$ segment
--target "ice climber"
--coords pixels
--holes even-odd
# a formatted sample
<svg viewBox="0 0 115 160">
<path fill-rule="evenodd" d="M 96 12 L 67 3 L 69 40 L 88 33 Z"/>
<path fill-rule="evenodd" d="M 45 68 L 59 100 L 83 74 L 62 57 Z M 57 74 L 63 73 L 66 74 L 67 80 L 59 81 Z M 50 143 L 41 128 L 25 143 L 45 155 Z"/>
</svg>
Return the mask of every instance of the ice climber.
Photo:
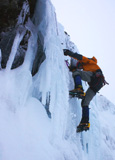
<svg viewBox="0 0 115 160">
<path fill-rule="evenodd" d="M 89 104 L 90 102 L 96 94 L 103 86 L 106 82 L 101 69 L 100 68 L 97 64 L 97 60 L 95 57 L 89 58 L 86 57 L 77 53 L 73 53 L 73 52 L 67 49 L 62 50 L 64 51 L 64 56 L 69 56 L 75 59 L 77 59 L 77 63 L 75 67 L 71 66 L 69 66 L 70 71 L 72 71 L 73 79 L 74 77 L 75 88 L 68 93 L 75 95 L 74 94 L 78 93 L 84 97 L 82 100 L 81 104 L 82 108 L 82 117 L 80 123 L 77 127 L 77 132 L 83 131 L 84 130 L 88 130 L 90 126 L 89 119 Z M 85 94 L 82 86 L 82 82 L 81 80 L 88 82 L 89 86 L 89 87 L 86 92 L 86 94 Z"/>
</svg>

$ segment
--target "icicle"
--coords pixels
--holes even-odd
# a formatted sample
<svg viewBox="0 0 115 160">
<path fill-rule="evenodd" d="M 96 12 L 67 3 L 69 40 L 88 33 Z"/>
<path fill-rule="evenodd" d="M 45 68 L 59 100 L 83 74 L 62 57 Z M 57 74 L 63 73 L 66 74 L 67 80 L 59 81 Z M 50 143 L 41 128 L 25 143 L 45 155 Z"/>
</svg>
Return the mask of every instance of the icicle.
<svg viewBox="0 0 115 160">
<path fill-rule="evenodd" d="M 56 13 L 54 11 L 55 17 L 56 29 L 57 35 L 59 35 L 58 29 L 57 20 Z"/>
<path fill-rule="evenodd" d="M 10 70 L 12 66 L 16 53 L 18 49 L 20 43 L 25 33 L 25 29 L 21 34 L 18 32 L 15 37 L 13 45 L 11 51 L 8 61 L 6 66 L 6 70 Z"/>
<path fill-rule="evenodd" d="M 27 16 L 29 15 L 29 6 L 28 1 L 25 1 L 23 4 L 23 6 L 19 16 L 18 19 L 17 25 L 24 24 L 26 17 Z"/>
<path fill-rule="evenodd" d="M 23 5 L 22 9 L 18 18 L 17 25 L 18 29 L 17 27 L 17 33 L 14 40 L 10 55 L 7 63 L 6 70 L 10 70 L 12 66 L 14 59 L 18 49 L 19 45 L 23 38 L 26 32 L 26 29 L 24 25 L 25 23 L 26 17 L 28 17 L 29 13 L 29 5 L 27 0 L 23 3 Z"/>
</svg>

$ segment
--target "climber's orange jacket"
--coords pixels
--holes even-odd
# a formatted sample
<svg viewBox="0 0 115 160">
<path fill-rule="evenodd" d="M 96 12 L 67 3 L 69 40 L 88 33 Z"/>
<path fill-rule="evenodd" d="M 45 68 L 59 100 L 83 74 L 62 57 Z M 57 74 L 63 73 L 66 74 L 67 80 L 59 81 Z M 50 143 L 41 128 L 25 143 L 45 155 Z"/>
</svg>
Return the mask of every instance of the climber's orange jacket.
<svg viewBox="0 0 115 160">
<path fill-rule="evenodd" d="M 82 63 L 83 70 L 86 71 L 96 72 L 99 68 L 100 70 L 100 68 L 97 64 L 97 59 L 94 57 L 93 57 L 90 59 L 84 56 L 82 56 L 82 60 L 79 60 L 80 63 Z"/>
</svg>

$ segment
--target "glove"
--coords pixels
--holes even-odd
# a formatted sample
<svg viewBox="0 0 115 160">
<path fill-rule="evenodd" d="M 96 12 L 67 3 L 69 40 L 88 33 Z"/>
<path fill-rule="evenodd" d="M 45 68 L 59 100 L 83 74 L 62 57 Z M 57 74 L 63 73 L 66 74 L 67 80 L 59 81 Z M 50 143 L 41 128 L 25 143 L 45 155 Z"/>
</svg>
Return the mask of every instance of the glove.
<svg viewBox="0 0 115 160">
<path fill-rule="evenodd" d="M 75 71 L 76 69 L 76 67 L 70 66 L 68 67 L 71 72 Z"/>
<path fill-rule="evenodd" d="M 71 51 L 67 49 L 63 49 L 64 53 L 65 56 L 70 55 L 68 54 L 73 53 Z"/>
</svg>

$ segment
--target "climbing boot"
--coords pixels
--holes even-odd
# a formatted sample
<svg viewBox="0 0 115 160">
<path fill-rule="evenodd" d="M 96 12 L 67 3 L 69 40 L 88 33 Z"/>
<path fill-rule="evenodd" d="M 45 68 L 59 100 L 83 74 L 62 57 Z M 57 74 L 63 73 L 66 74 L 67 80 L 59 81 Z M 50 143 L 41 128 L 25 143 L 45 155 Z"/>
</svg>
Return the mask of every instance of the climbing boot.
<svg viewBox="0 0 115 160">
<path fill-rule="evenodd" d="M 79 94 L 83 96 L 85 96 L 85 94 L 82 86 L 80 85 L 78 85 L 77 88 L 74 89 L 69 91 L 70 94 Z"/>
<path fill-rule="evenodd" d="M 90 124 L 88 120 L 86 119 L 88 118 L 82 118 L 81 122 L 80 123 L 77 127 L 77 132 L 80 132 L 89 130 L 90 126 Z"/>
<path fill-rule="evenodd" d="M 85 130 L 85 131 L 89 130 L 90 126 L 89 119 L 89 107 L 87 106 L 82 106 L 82 118 L 80 123 L 77 127 L 77 132 L 80 132 Z"/>
</svg>

